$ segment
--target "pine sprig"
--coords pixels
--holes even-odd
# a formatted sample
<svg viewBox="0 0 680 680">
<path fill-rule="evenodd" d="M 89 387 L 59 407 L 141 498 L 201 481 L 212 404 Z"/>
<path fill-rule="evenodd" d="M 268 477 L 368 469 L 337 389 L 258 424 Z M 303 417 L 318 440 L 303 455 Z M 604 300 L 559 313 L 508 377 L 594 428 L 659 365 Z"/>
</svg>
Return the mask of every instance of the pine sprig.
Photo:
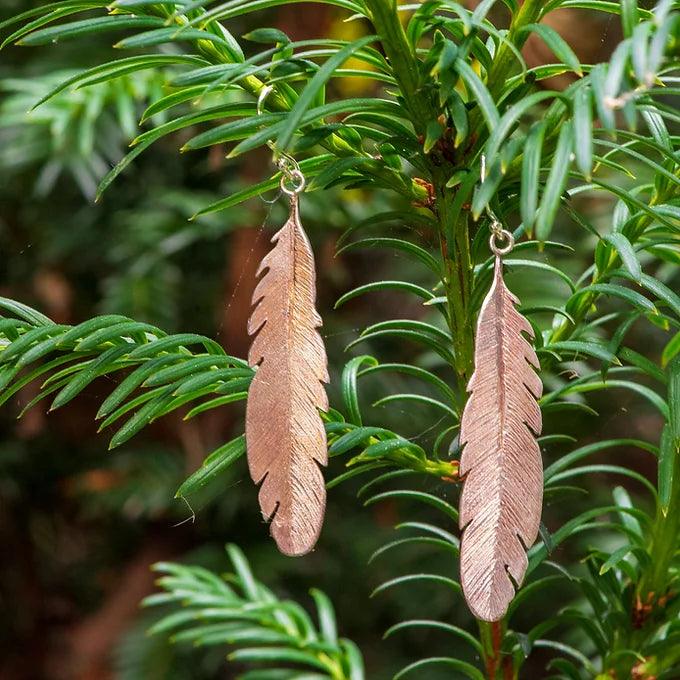
<svg viewBox="0 0 680 680">
<path fill-rule="evenodd" d="M 226 550 L 235 572 L 220 577 L 200 567 L 169 563 L 157 563 L 153 569 L 161 575 L 157 583 L 164 592 L 147 597 L 142 604 L 147 607 L 159 605 L 177 607 L 178 611 L 166 614 L 151 628 L 150 633 L 169 635 L 174 643 L 198 646 L 230 646 L 229 660 L 240 664 L 255 665 L 256 669 L 238 675 L 241 680 L 260 678 L 329 678 L 333 680 L 361 680 L 365 677 L 362 656 L 353 642 L 338 636 L 333 606 L 325 594 L 315 589 L 311 591 L 318 620 L 316 625 L 302 606 L 292 600 L 282 600 L 255 578 L 243 553 L 235 545 L 228 545 Z"/>
<path fill-rule="evenodd" d="M 97 414 L 101 430 L 115 426 L 108 448 L 117 448 L 154 421 L 178 409 L 183 410 L 186 421 L 207 411 L 245 400 L 253 371 L 244 360 L 226 354 L 221 345 L 207 337 L 189 333 L 169 335 L 158 328 L 120 315 L 99 316 L 75 326 L 56 324 L 40 313 L 20 303 L 0 297 L 0 405 L 4 404 L 32 382 L 41 380 L 39 394 L 22 408 L 21 415 L 43 400 L 52 397 L 50 411 L 60 408 L 74 399 L 96 380 L 105 376 L 119 378 L 118 383 L 102 402 Z M 386 428 L 363 428 L 345 420 L 340 412 L 333 410 L 325 416 L 331 456 L 360 451 L 348 462 L 349 470 L 334 480 L 333 485 L 378 466 L 400 466 L 437 476 L 456 477 L 455 463 L 428 457 L 424 449 Z M 222 445 L 207 456 L 202 467 L 187 479 L 177 491 L 177 496 L 189 496 L 223 472 L 245 453 L 245 439 L 241 436 Z M 356 384 L 349 379 L 344 392 L 346 404 L 357 401 Z"/>
</svg>

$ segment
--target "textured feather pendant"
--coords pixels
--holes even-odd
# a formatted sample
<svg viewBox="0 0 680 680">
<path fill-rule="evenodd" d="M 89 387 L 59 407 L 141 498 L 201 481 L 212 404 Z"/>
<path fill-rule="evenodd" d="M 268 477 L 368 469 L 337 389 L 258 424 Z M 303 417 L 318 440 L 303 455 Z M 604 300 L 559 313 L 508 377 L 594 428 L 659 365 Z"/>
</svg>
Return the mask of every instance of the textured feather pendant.
<svg viewBox="0 0 680 680">
<path fill-rule="evenodd" d="M 523 579 L 527 566 L 526 550 L 536 541 L 541 516 L 543 485 L 542 459 L 536 437 L 541 431 L 541 413 L 536 400 L 542 394 L 542 384 L 533 367 L 539 367 L 536 353 L 522 333 L 534 338 L 531 326 L 515 307 L 518 300 L 507 288 L 503 279 L 501 258 L 497 256 L 492 286 L 481 308 L 476 337 L 475 370 L 468 386 L 470 395 L 461 420 L 461 443 L 464 447 L 459 465 L 464 482 L 460 505 L 461 545 L 461 582 L 467 603 L 476 617 L 488 621 L 496 621 L 502 618 Z"/>
<path fill-rule="evenodd" d="M 327 398 L 322 382 L 328 382 L 326 353 L 320 334 L 321 319 L 315 308 L 315 267 L 310 245 L 299 219 L 297 195 L 291 194 L 290 218 L 272 240 L 275 245 L 262 261 L 257 275 L 264 273 L 253 294 L 254 309 L 247 329 L 254 337 L 249 354 L 249 365 L 258 367 L 249 390 L 246 411 L 246 434 L 248 461 L 251 477 L 260 486 L 259 501 L 263 515 L 272 521 L 271 532 L 280 550 L 287 555 L 301 555 L 310 551 L 318 539 L 324 517 L 326 497 L 324 481 L 319 465 L 327 464 L 326 434 L 319 410 L 328 410 Z"/>
</svg>

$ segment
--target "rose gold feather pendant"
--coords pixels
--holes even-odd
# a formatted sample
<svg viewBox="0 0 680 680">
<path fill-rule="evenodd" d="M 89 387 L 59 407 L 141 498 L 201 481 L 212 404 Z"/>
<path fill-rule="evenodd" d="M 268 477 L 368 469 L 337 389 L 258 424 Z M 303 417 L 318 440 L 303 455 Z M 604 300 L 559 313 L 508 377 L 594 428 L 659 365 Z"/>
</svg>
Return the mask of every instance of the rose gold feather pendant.
<svg viewBox="0 0 680 680">
<path fill-rule="evenodd" d="M 503 617 L 525 574 L 528 562 L 526 551 L 537 539 L 542 507 L 543 475 L 541 455 L 536 438 L 542 427 L 541 413 L 536 400 L 542 395 L 542 384 L 534 368 L 540 367 L 536 353 L 522 333 L 533 339 L 533 332 L 529 323 L 516 309 L 517 299 L 506 287 L 503 278 L 501 254 L 509 251 L 495 249 L 492 235 L 492 249 L 496 254 L 493 284 L 481 308 L 476 335 L 475 370 L 468 386 L 469 398 L 461 419 L 460 443 L 464 446 L 460 462 L 460 470 L 464 483 L 460 504 L 460 524 L 462 531 L 460 562 L 461 585 L 468 605 L 477 618 L 487 621 L 498 621 Z"/>
<path fill-rule="evenodd" d="M 322 383 L 328 382 L 326 353 L 320 333 L 321 319 L 315 308 L 315 268 L 312 250 L 299 218 L 297 192 L 286 191 L 290 198 L 290 218 L 272 240 L 274 246 L 261 263 L 257 276 L 264 273 L 253 294 L 254 309 L 249 320 L 248 331 L 254 338 L 248 356 L 250 365 L 257 368 L 248 393 L 246 412 L 246 433 L 248 465 L 253 482 L 260 485 L 259 502 L 264 517 L 271 520 L 271 533 L 282 553 L 293 556 L 308 553 L 318 540 L 324 516 L 326 497 L 324 480 L 319 466 L 327 464 L 326 434 L 319 410 L 328 410 L 327 396 Z"/>
</svg>

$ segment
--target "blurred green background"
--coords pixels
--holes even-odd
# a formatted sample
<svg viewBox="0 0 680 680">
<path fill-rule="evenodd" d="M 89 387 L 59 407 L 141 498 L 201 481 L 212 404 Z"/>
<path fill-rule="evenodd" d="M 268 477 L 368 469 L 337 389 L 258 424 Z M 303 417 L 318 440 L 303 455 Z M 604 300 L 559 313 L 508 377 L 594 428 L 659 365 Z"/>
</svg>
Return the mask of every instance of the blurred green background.
<svg viewBox="0 0 680 680">
<path fill-rule="evenodd" d="M 370 553 L 391 536 L 404 508 L 385 504 L 364 508 L 355 496 L 359 483 L 340 486 L 330 493 L 326 526 L 316 552 L 301 560 L 278 556 L 257 508 L 256 493 L 242 462 L 188 505 L 172 498 L 179 484 L 216 446 L 242 431 L 242 407 L 226 408 L 185 424 L 177 414 L 160 420 L 119 450 L 108 453 L 106 435 L 98 435 L 93 416 L 111 385 L 96 385 L 55 415 L 41 402 L 18 421 L 17 414 L 38 392 L 28 385 L 0 411 L 0 543 L 6 556 L 0 563 L 0 678 L 8 680 L 230 678 L 239 670 L 225 664 L 225 649 L 191 650 L 144 634 L 156 614 L 140 612 L 138 602 L 154 588 L 149 565 L 159 560 L 185 560 L 219 569 L 227 567 L 223 544 L 232 541 L 243 547 L 259 577 L 279 594 L 308 604 L 311 585 L 325 590 L 335 603 L 342 634 L 353 639 L 365 654 L 370 679 L 385 678 L 420 654 L 423 645 L 450 653 L 457 642 L 438 633 L 417 631 L 382 642 L 382 632 L 398 619 L 426 616 L 468 626 L 471 621 L 460 600 L 434 589 L 396 590 L 370 600 L 375 585 L 404 571 L 402 562 L 445 573 L 455 567 L 421 549 L 365 566 Z M 95 205 L 96 184 L 138 133 L 139 114 L 164 90 L 161 76 L 151 72 L 60 96 L 28 115 L 28 108 L 54 84 L 112 52 L 109 36 L 39 49 L 7 47 L 0 56 L 0 294 L 33 305 L 60 323 L 77 323 L 98 313 L 119 313 L 159 325 L 168 332 L 191 331 L 217 338 L 232 355 L 246 356 L 246 325 L 257 264 L 267 249 L 272 229 L 285 219 L 285 205 L 257 200 L 189 223 L 188 217 L 200 207 L 268 175 L 271 159 L 259 152 L 234 162 L 217 153 L 177 153 L 183 139 L 171 135 L 140 156 Z M 355 301 L 333 312 L 334 301 L 349 288 L 382 275 L 418 281 L 421 272 L 404 258 L 376 251 L 335 257 L 335 242 L 343 230 L 385 206 L 385 197 L 353 191 L 304 195 L 303 218 L 315 248 L 319 277 L 319 301 L 334 379 L 344 362 L 343 349 L 367 323 L 395 316 L 417 316 L 421 310 L 405 308 L 400 295 Z M 613 392 L 591 400 L 601 416 L 560 423 L 559 431 L 580 432 L 580 443 L 623 431 L 630 437 L 657 439 L 658 422 L 646 405 Z M 229 27 L 237 37 L 256 27 L 275 26 L 298 39 L 324 34 L 347 38 L 362 28 L 341 22 L 331 7 L 311 5 L 257 15 L 257 24 L 234 21 Z M 617 40 L 617 26 L 607 20 L 579 16 L 580 27 L 572 36 L 586 61 L 605 54 Z M 582 272 L 592 256 L 592 241 L 572 225 L 561 225 L 558 234 L 576 250 L 549 256 L 572 275 Z M 425 411 L 396 409 L 380 415 L 406 436 L 430 442 L 438 421 Z M 529 305 L 533 296 L 561 298 L 566 293 L 552 277 L 511 275 L 508 281 Z M 408 359 L 417 348 L 390 344 L 369 349 L 393 360 Z M 612 204 L 592 201 L 579 207 L 595 222 L 610 219 Z M 629 345 L 656 359 L 661 343 L 656 337 L 637 337 Z M 0 21 L 40 2 L 3 0 Z M 547 498 L 546 524 L 557 527 L 563 514 L 558 498 Z M 601 474 L 588 482 L 593 496 L 609 495 L 612 482 Z M 385 385 L 371 384 L 362 392 L 367 404 L 385 389 Z M 446 498 L 454 495 L 445 481 L 429 487 Z M 579 544 L 572 543 L 559 559 L 579 555 Z M 530 45 L 526 57 L 537 63 L 544 57 Z M 542 677 L 540 654 L 534 661 L 535 677 Z M 576 24 L 567 18 L 560 29 L 568 33 Z M 545 601 L 532 601 L 539 619 Z M 391 378 L 390 391 L 399 391 L 398 378 Z M 452 677 L 429 670 L 427 678 Z M 349 78 L 343 88 L 361 88 Z"/>
</svg>

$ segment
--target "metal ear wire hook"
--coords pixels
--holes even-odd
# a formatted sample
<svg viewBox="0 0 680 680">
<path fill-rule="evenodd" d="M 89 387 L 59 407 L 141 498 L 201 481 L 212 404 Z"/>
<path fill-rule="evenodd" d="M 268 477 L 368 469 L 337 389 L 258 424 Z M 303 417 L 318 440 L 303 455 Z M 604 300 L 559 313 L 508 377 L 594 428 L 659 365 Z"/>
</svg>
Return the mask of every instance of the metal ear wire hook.
<svg viewBox="0 0 680 680">
<path fill-rule="evenodd" d="M 513 234 L 509 231 L 503 228 L 502 224 L 493 211 L 487 202 L 486 209 L 486 213 L 490 221 L 490 227 L 491 235 L 489 241 L 490 250 L 497 256 L 507 255 L 513 248 L 515 243 Z M 481 154 L 480 165 L 480 177 L 481 183 L 485 182 L 487 175 L 487 167 L 485 154 Z"/>
<path fill-rule="evenodd" d="M 262 88 L 260 92 L 257 100 L 256 111 L 258 116 L 261 116 L 263 113 L 264 102 L 268 96 L 274 89 L 272 85 L 267 85 Z"/>
<path fill-rule="evenodd" d="M 306 180 L 297 161 L 288 153 L 277 151 L 275 143 L 268 139 L 266 143 L 273 153 L 273 160 L 281 173 L 281 178 L 280 187 L 283 192 L 290 196 L 296 195 L 302 192 L 306 185 Z M 265 85 L 261 90 L 258 96 L 256 107 L 256 112 L 259 117 L 264 114 L 264 104 L 267 98 L 274 88 L 272 85 Z"/>
<path fill-rule="evenodd" d="M 488 203 L 487 203 L 485 211 L 491 222 L 491 231 L 497 231 L 503 228 L 502 226 L 499 219 L 498 219 Z M 487 175 L 487 167 L 485 154 L 481 154 L 480 167 L 480 180 L 482 184 L 486 181 Z"/>
<path fill-rule="evenodd" d="M 258 117 L 264 115 L 264 104 L 268 96 L 274 89 L 272 85 L 265 85 L 260 91 L 257 99 L 256 108 L 256 114 Z M 276 202 L 282 193 L 280 192 L 271 200 L 267 200 L 261 195 L 260 197 L 265 203 L 272 204 Z M 275 147 L 271 140 L 266 140 L 267 145 L 273 153 L 274 161 L 276 160 L 276 152 Z"/>
<path fill-rule="evenodd" d="M 264 112 L 264 104 L 267 98 L 274 88 L 272 85 L 265 85 L 261 90 L 258 97 L 256 106 L 256 110 L 257 116 L 262 116 Z M 267 140 L 266 143 L 268 147 L 272 150 L 274 156 L 274 160 L 278 159 L 276 149 L 274 144 L 271 140 Z"/>
</svg>

